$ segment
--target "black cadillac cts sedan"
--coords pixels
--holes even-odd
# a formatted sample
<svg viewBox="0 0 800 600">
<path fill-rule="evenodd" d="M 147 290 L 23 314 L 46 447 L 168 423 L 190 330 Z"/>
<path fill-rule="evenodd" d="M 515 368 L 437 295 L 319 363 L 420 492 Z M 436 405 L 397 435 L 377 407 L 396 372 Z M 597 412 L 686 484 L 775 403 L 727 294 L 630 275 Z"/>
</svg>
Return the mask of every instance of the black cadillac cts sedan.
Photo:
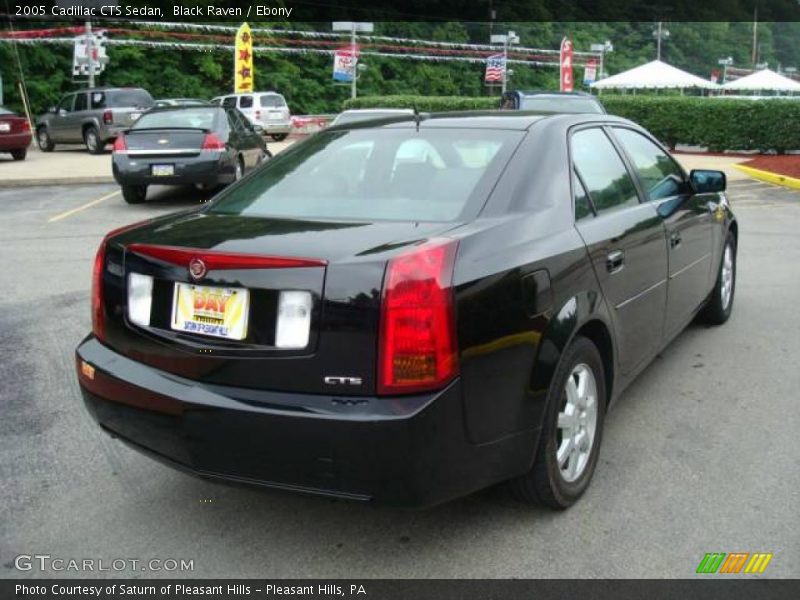
<svg viewBox="0 0 800 600">
<path fill-rule="evenodd" d="M 298 143 L 201 207 L 108 233 L 96 254 L 92 298 L 93 332 L 77 348 L 77 373 L 88 410 L 105 431 L 166 464 L 206 477 L 360 500 L 426 507 L 507 480 L 521 499 L 564 509 L 586 490 L 597 463 L 607 408 L 652 358 L 696 316 L 718 325 L 729 318 L 734 297 L 738 227 L 726 198 L 724 174 L 714 171 L 685 172 L 654 138 L 634 123 L 605 115 L 551 115 L 492 112 L 405 116 L 332 128 Z"/>
</svg>

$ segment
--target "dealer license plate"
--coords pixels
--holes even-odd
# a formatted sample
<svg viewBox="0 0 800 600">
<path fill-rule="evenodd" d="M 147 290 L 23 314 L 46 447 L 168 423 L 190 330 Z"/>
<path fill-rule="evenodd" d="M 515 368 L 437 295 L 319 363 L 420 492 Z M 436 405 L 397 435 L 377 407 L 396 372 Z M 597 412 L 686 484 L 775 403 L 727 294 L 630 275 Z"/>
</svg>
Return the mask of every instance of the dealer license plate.
<svg viewBox="0 0 800 600">
<path fill-rule="evenodd" d="M 175 283 L 171 326 L 173 330 L 236 340 L 243 340 L 247 334 L 249 299 L 249 290 L 240 288 L 225 288 Z"/>
<path fill-rule="evenodd" d="M 174 165 L 168 164 L 155 164 L 151 166 L 151 170 L 152 176 L 174 176 Z"/>
<path fill-rule="evenodd" d="M 0 132 L 10 132 L 11 128 L 10 124 L 8 123 L 1 123 L 0 121 Z"/>
</svg>

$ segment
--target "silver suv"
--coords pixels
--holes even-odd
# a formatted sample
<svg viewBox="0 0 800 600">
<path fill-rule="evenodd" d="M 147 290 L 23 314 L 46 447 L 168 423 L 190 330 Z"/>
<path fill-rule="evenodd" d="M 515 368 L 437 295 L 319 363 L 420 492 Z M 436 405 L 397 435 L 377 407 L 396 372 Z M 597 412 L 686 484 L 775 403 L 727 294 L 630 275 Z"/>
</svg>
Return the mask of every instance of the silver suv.
<svg viewBox="0 0 800 600">
<path fill-rule="evenodd" d="M 154 106 L 154 100 L 146 90 L 139 88 L 107 88 L 92 88 L 66 94 L 56 106 L 50 108 L 47 112 L 36 119 L 36 137 L 39 148 L 45 152 L 53 151 L 56 143 L 84 143 L 91 154 L 102 153 L 106 145 L 114 140 L 120 132 L 130 127 L 143 112 Z"/>
<path fill-rule="evenodd" d="M 220 105 L 225 108 L 236 108 L 244 114 L 253 125 L 259 126 L 276 141 L 281 141 L 286 138 L 291 131 L 292 125 L 290 112 L 285 99 L 282 95 L 273 91 L 240 93 L 216 97 L 211 100 L 212 104 Z"/>
</svg>

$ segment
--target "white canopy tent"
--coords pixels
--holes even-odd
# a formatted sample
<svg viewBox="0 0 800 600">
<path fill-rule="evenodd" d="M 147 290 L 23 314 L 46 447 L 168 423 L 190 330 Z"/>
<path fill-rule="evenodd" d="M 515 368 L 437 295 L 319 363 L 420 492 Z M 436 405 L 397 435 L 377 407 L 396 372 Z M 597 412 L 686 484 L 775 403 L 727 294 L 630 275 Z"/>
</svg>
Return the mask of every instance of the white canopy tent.
<svg viewBox="0 0 800 600">
<path fill-rule="evenodd" d="M 689 89 L 693 88 L 706 89 L 719 89 L 717 84 L 672 66 L 659 60 L 655 60 L 645 64 L 601 80 L 594 82 L 591 87 L 598 90 L 613 89 Z"/>
<path fill-rule="evenodd" d="M 779 74 L 769 69 L 764 69 L 726 83 L 722 85 L 722 90 L 739 91 L 749 91 L 753 92 L 764 91 L 787 92 L 800 92 L 800 83 Z"/>
</svg>

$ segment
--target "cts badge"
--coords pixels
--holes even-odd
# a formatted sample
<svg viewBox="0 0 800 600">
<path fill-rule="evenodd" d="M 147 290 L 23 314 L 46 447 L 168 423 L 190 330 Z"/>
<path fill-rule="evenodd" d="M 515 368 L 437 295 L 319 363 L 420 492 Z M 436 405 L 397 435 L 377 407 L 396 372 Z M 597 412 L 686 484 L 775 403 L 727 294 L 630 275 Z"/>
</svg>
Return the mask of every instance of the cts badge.
<svg viewBox="0 0 800 600">
<path fill-rule="evenodd" d="M 362 385 L 362 378 L 360 377 L 329 376 L 323 378 L 326 385 L 345 385 L 358 386 Z"/>
</svg>

